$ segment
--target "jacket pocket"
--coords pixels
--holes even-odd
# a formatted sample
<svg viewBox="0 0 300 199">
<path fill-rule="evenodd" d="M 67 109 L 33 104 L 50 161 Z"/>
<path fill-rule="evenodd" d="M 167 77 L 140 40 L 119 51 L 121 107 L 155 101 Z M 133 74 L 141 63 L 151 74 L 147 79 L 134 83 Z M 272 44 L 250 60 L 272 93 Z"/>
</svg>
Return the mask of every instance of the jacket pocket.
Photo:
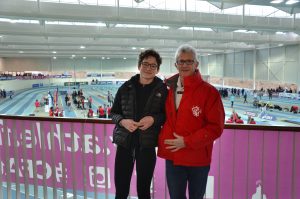
<svg viewBox="0 0 300 199">
<path fill-rule="evenodd" d="M 155 147 L 158 145 L 158 134 L 152 131 L 147 131 L 149 132 L 141 132 L 140 135 L 140 140 L 139 138 L 140 144 L 143 148 L 144 147 L 148 148 Z"/>
<path fill-rule="evenodd" d="M 115 126 L 117 127 L 114 128 L 113 135 L 113 143 L 117 144 L 118 145 L 125 147 L 125 148 L 129 148 L 131 140 L 131 136 L 130 135 L 126 130 L 125 128 Z"/>
</svg>

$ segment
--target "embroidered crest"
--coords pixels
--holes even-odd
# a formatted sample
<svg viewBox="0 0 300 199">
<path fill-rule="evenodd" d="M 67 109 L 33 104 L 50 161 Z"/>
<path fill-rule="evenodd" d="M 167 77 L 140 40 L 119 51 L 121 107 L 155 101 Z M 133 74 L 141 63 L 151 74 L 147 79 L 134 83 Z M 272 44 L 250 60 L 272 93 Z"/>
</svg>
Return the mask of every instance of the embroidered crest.
<svg viewBox="0 0 300 199">
<path fill-rule="evenodd" d="M 195 117 L 197 117 L 201 114 L 201 110 L 199 106 L 193 106 L 192 108 L 192 112 Z"/>
</svg>

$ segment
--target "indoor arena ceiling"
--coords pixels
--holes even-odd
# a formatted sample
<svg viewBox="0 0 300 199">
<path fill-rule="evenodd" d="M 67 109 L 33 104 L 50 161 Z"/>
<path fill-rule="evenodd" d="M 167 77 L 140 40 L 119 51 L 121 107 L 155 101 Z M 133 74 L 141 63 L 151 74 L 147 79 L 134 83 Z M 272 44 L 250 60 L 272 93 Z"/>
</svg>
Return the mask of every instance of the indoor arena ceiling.
<svg viewBox="0 0 300 199">
<path fill-rule="evenodd" d="M 214 0 L 204 1 L 217 9 L 225 10 L 245 5 L 273 6 L 276 12 L 285 12 L 287 16 L 283 17 L 272 17 L 273 11 L 266 16 L 237 15 L 223 13 L 191 11 L 189 7 L 190 0 L 179 0 L 182 10 L 162 9 L 155 9 L 150 6 L 151 2 L 160 0 L 132 0 L 131 6 L 122 6 L 122 0 L 115 0 L 115 6 L 100 6 L 102 1 L 106 2 L 109 0 L 76 0 L 78 3 L 57 3 L 61 2 L 69 2 L 73 0 L 50 0 L 46 1 L 40 0 L 0 0 L 0 57 L 57 57 L 80 58 L 84 57 L 113 58 L 135 58 L 140 50 L 151 48 L 157 49 L 163 57 L 173 57 L 175 50 L 180 44 L 189 43 L 196 47 L 201 55 L 224 53 L 296 44 L 300 43 L 300 19 L 297 14 L 300 10 L 300 3 L 296 0 Z M 98 5 L 81 3 L 85 1 L 96 1 Z M 138 7 L 143 3 L 149 4 L 149 8 Z M 197 0 L 193 3 L 197 5 Z"/>
</svg>

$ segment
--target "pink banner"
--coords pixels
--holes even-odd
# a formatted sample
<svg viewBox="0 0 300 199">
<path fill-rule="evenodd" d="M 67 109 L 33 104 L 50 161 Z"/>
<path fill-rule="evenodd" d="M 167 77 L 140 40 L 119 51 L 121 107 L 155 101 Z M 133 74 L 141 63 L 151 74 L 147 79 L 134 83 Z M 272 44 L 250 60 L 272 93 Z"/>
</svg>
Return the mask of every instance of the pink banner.
<svg viewBox="0 0 300 199">
<path fill-rule="evenodd" d="M 0 156 L 3 182 L 16 182 L 17 171 L 21 185 L 26 182 L 33 185 L 36 178 L 38 186 L 43 186 L 43 180 L 48 187 L 64 188 L 68 190 L 74 190 L 114 195 L 115 191 L 114 184 L 114 163 L 116 147 L 112 142 L 113 124 L 72 123 L 66 122 L 11 120 L 0 120 Z M 236 130 L 226 129 L 220 139 L 215 140 L 212 163 L 207 185 L 206 198 L 247 198 L 251 199 L 262 198 L 300 198 L 300 152 L 299 148 L 300 132 L 287 132 L 252 130 Z M 158 157 L 151 190 L 154 199 L 169 198 L 167 190 L 165 175 L 165 161 Z M 136 197 L 136 175 L 134 171 L 132 179 L 130 195 Z"/>
</svg>

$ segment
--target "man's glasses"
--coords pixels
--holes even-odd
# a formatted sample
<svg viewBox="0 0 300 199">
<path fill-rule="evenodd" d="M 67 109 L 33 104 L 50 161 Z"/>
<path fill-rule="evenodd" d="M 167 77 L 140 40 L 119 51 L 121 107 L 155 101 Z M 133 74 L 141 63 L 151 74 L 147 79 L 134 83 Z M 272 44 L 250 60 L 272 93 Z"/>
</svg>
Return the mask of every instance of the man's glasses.
<svg viewBox="0 0 300 199">
<path fill-rule="evenodd" d="M 184 64 L 188 65 L 192 65 L 196 62 L 193 60 L 177 60 L 176 64 L 177 62 L 177 65 L 184 65 Z"/>
<path fill-rule="evenodd" d="M 149 69 L 154 70 L 159 67 L 158 66 L 157 64 L 151 64 L 147 62 L 143 62 L 141 63 L 144 68 L 151 68 Z"/>
</svg>

